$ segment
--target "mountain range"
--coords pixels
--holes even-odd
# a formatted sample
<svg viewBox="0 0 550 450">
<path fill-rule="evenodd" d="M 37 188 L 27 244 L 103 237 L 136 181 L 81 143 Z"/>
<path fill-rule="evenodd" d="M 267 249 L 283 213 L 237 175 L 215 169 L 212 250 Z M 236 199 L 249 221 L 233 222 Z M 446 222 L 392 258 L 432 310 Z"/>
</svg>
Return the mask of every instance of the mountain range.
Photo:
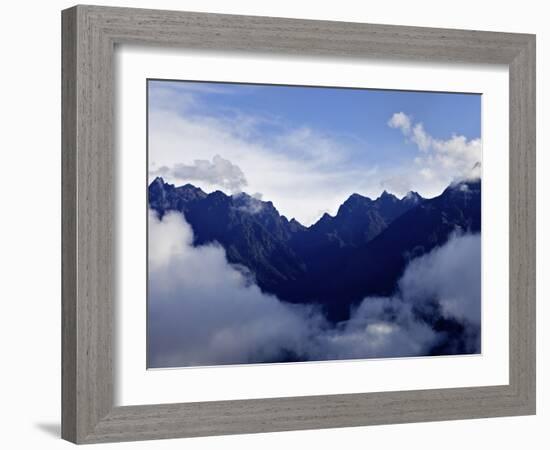
<svg viewBox="0 0 550 450">
<path fill-rule="evenodd" d="M 224 248 L 229 262 L 253 276 L 257 285 L 265 292 L 276 295 L 281 300 L 294 303 L 320 304 L 329 319 L 335 322 L 348 319 L 351 308 L 367 296 L 387 296 L 394 292 L 398 281 L 409 261 L 443 244 L 452 232 L 479 232 L 481 228 L 481 184 L 480 179 L 451 184 L 438 197 L 427 199 L 412 191 L 400 199 L 385 191 L 377 198 L 373 199 L 354 193 L 340 206 L 335 217 L 325 213 L 316 223 L 308 227 L 279 213 L 272 202 L 260 200 L 245 193 L 230 195 L 217 191 L 208 194 L 198 187 L 188 184 L 177 187 L 158 177 L 148 186 L 148 203 L 161 219 L 169 211 L 181 211 L 192 228 L 196 246 L 217 242 Z"/>
</svg>

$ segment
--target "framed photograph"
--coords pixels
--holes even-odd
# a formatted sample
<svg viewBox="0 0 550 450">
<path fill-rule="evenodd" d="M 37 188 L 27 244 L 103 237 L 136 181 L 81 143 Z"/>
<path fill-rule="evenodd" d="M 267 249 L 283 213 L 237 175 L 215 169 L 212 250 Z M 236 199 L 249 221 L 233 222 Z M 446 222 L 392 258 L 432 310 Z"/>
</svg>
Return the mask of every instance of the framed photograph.
<svg viewBox="0 0 550 450">
<path fill-rule="evenodd" d="M 535 414 L 535 39 L 534 35 L 87 6 L 76 6 L 62 12 L 63 36 L 63 205 L 62 436 L 71 442 L 84 443 L 169 438 Z"/>
</svg>

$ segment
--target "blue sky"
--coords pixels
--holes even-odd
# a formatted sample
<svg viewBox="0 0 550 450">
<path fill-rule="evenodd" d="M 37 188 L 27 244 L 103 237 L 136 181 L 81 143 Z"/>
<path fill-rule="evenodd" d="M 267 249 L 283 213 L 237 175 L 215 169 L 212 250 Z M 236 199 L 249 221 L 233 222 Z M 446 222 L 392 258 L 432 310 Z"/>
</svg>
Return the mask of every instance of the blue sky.
<svg viewBox="0 0 550 450">
<path fill-rule="evenodd" d="M 221 182 L 216 184 L 213 174 L 225 179 L 227 169 L 241 172 L 245 181 L 241 190 L 273 200 L 282 212 L 308 223 L 324 212 L 334 213 L 338 205 L 354 192 L 374 197 L 385 189 L 401 197 L 409 190 L 415 190 L 428 197 L 436 195 L 455 179 L 466 176 L 469 169 L 481 159 L 481 95 L 468 94 L 237 84 L 166 81 L 148 81 L 150 175 L 161 174 L 175 183 L 193 182 L 207 191 L 228 186 Z M 197 160 L 202 161 L 201 170 L 210 170 L 209 175 L 201 180 L 200 170 L 195 170 Z M 300 207 L 295 196 L 300 196 L 303 204 L 313 203 L 311 207 Z M 178 174 L 197 177 L 189 180 L 178 179 Z M 215 156 L 225 164 L 212 163 Z"/>
</svg>

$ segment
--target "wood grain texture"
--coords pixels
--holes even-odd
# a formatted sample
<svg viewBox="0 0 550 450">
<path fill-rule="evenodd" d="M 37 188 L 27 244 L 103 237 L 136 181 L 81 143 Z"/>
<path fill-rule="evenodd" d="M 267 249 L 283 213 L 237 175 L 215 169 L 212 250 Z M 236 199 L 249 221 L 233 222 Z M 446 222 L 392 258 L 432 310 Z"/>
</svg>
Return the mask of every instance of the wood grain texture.
<svg viewBox="0 0 550 450">
<path fill-rule="evenodd" d="M 77 257 L 76 252 L 76 212 L 77 208 L 76 195 L 76 69 L 77 54 L 76 49 L 76 10 L 73 9 L 62 15 L 62 34 L 64 38 L 62 44 L 62 192 L 62 436 L 72 441 L 76 441 L 76 412 L 77 408 L 76 395 L 76 357 L 77 353 L 76 316 L 77 301 L 76 278 Z"/>
<path fill-rule="evenodd" d="M 112 343 L 113 271 L 113 206 L 112 87 L 112 43 L 107 35 L 97 28 L 84 8 L 74 8 L 64 13 L 63 24 L 63 80 L 64 84 L 63 127 L 63 159 L 66 163 L 63 167 L 63 209 L 69 228 L 64 230 L 63 279 L 68 288 L 62 292 L 62 301 L 64 313 L 63 330 L 63 401 L 71 405 L 62 416 L 62 437 L 78 442 L 93 433 L 96 424 L 111 411 L 113 403 Z"/>
<path fill-rule="evenodd" d="M 510 384 L 518 389 L 518 396 L 535 411 L 536 371 L 536 347 L 535 343 L 536 331 L 536 318 L 535 314 L 536 298 L 536 193 L 536 117 L 535 42 L 533 38 L 520 52 L 509 65 L 510 79 L 510 154 L 509 158 L 510 176 L 509 194 L 510 202 L 510 217 L 509 224 L 510 242 L 509 283 L 510 301 Z"/>
<path fill-rule="evenodd" d="M 77 6 L 63 12 L 62 78 L 63 84 L 62 190 L 63 214 L 62 349 L 63 353 L 62 436 L 71 442 L 85 443 L 246 433 L 529 414 L 535 413 L 535 39 L 533 35 L 321 21 L 85 6 Z M 142 44 L 179 47 L 205 51 L 253 52 L 301 57 L 406 59 L 419 61 L 506 64 L 510 73 L 510 384 L 503 386 L 300 397 L 270 399 L 113 407 L 113 372 L 114 256 L 113 252 L 115 200 L 113 162 L 115 158 L 113 116 L 113 54 L 115 44 Z"/>
</svg>

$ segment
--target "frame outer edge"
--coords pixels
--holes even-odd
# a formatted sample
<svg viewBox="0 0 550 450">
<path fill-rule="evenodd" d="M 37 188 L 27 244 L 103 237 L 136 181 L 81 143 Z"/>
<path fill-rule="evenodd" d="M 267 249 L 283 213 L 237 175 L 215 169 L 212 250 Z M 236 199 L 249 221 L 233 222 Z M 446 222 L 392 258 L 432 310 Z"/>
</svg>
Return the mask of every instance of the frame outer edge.
<svg viewBox="0 0 550 450">
<path fill-rule="evenodd" d="M 525 414 L 536 414 L 536 408 L 536 37 L 532 34 L 528 41 L 509 66 L 510 74 L 510 266 L 510 307 L 515 309 L 510 315 L 510 356 L 514 358 L 515 364 L 510 363 L 510 384 L 517 388 L 518 408 Z"/>
<path fill-rule="evenodd" d="M 537 301 L 536 292 L 536 257 L 537 253 L 536 242 L 537 229 L 536 224 L 536 36 L 532 35 L 527 47 L 528 55 L 527 97 L 529 102 L 528 111 L 529 116 L 527 123 L 528 127 L 526 139 L 530 155 L 527 171 L 530 179 L 530 188 L 529 192 L 530 200 L 530 208 L 528 220 L 528 234 L 531 238 L 529 250 L 526 256 L 531 259 L 527 283 L 529 304 L 527 319 L 529 332 L 529 348 L 528 363 L 530 371 L 528 393 L 528 413 L 535 415 L 537 410 L 536 389 L 537 382 L 536 375 L 536 305 Z"/>
<path fill-rule="evenodd" d="M 76 422 L 78 413 L 77 402 L 76 370 L 77 338 L 76 315 L 77 308 L 76 301 L 77 295 L 76 285 L 77 281 L 76 272 L 76 209 L 77 205 L 76 184 L 76 139 L 77 135 L 76 116 L 76 97 L 77 35 L 77 10 L 73 7 L 62 12 L 62 159 L 62 295 L 62 404 L 61 437 L 75 443 L 77 438 Z"/>
</svg>

